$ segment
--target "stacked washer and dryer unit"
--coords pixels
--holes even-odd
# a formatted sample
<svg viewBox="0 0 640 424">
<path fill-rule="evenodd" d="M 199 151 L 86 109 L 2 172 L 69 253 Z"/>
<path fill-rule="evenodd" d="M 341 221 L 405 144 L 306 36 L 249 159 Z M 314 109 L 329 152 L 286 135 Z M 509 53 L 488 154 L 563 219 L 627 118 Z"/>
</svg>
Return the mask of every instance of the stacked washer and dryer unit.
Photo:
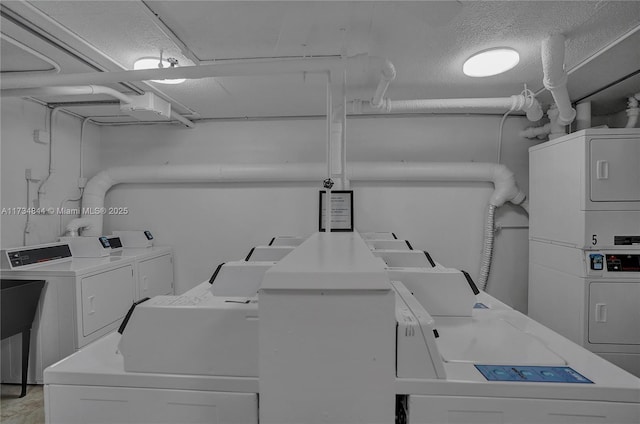
<svg viewBox="0 0 640 424">
<path fill-rule="evenodd" d="M 640 376 L 640 243 L 640 129 L 586 129 L 530 148 L 530 221 L 529 316 L 635 375 Z"/>
</svg>

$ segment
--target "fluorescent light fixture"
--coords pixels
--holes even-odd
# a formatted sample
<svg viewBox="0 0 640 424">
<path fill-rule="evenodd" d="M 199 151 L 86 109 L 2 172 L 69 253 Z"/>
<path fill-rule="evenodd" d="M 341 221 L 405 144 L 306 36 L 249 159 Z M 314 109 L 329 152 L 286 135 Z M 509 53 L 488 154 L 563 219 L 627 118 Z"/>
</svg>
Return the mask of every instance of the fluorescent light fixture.
<svg viewBox="0 0 640 424">
<path fill-rule="evenodd" d="M 161 58 L 146 57 L 137 60 L 134 64 L 134 70 L 147 69 L 152 69 L 161 68 L 160 63 Z M 163 80 L 152 80 L 150 81 L 165 84 L 178 84 L 183 83 L 186 79 L 165 79 Z M 172 68 L 172 65 L 169 61 L 162 59 L 162 68 Z"/>
<path fill-rule="evenodd" d="M 507 71 L 515 67 L 519 61 L 519 56 L 518 52 L 510 48 L 494 48 L 477 53 L 466 60 L 463 66 L 463 71 L 465 75 L 472 77 L 485 77 L 499 74 Z"/>
</svg>

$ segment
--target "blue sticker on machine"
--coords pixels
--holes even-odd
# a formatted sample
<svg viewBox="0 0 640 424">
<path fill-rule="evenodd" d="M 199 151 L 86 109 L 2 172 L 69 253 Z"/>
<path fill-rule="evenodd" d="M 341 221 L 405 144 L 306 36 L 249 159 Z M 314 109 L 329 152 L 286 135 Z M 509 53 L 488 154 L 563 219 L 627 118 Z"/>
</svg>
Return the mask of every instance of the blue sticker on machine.
<svg viewBox="0 0 640 424">
<path fill-rule="evenodd" d="M 509 381 L 532 382 L 579 383 L 593 384 L 593 382 L 569 367 L 529 366 L 489 365 L 474 365 L 483 375 L 488 381 Z"/>
<path fill-rule="evenodd" d="M 483 303 L 480 302 L 476 302 L 478 303 L 475 303 L 473 308 L 476 309 L 489 309 L 489 307 Z"/>
</svg>

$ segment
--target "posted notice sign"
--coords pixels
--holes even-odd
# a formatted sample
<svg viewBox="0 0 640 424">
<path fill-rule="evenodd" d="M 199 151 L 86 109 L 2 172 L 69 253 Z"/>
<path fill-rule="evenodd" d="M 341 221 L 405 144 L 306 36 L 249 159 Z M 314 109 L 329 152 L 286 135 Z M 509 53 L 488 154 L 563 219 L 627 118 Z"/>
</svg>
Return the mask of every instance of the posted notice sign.
<svg viewBox="0 0 640 424">
<path fill-rule="evenodd" d="M 331 232 L 337 231 L 352 232 L 354 227 L 353 204 L 353 190 L 335 190 L 331 192 Z M 321 190 L 319 194 L 320 195 L 319 206 L 319 231 L 322 232 L 326 230 L 325 224 L 326 220 L 325 215 L 325 211 L 326 191 Z"/>
</svg>

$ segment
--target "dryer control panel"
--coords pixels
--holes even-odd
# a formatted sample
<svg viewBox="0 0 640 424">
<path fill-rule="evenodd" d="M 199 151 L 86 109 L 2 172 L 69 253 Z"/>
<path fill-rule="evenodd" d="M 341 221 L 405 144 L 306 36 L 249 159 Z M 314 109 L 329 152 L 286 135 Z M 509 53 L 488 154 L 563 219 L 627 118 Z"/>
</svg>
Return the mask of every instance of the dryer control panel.
<svg viewBox="0 0 640 424">
<path fill-rule="evenodd" d="M 614 273 L 621 276 L 628 276 L 628 273 L 640 274 L 640 252 L 636 251 L 614 251 L 586 252 L 586 256 L 588 269 L 588 274 L 602 275 Z"/>
<path fill-rule="evenodd" d="M 640 254 L 606 254 L 606 264 L 608 272 L 640 272 Z"/>
</svg>

